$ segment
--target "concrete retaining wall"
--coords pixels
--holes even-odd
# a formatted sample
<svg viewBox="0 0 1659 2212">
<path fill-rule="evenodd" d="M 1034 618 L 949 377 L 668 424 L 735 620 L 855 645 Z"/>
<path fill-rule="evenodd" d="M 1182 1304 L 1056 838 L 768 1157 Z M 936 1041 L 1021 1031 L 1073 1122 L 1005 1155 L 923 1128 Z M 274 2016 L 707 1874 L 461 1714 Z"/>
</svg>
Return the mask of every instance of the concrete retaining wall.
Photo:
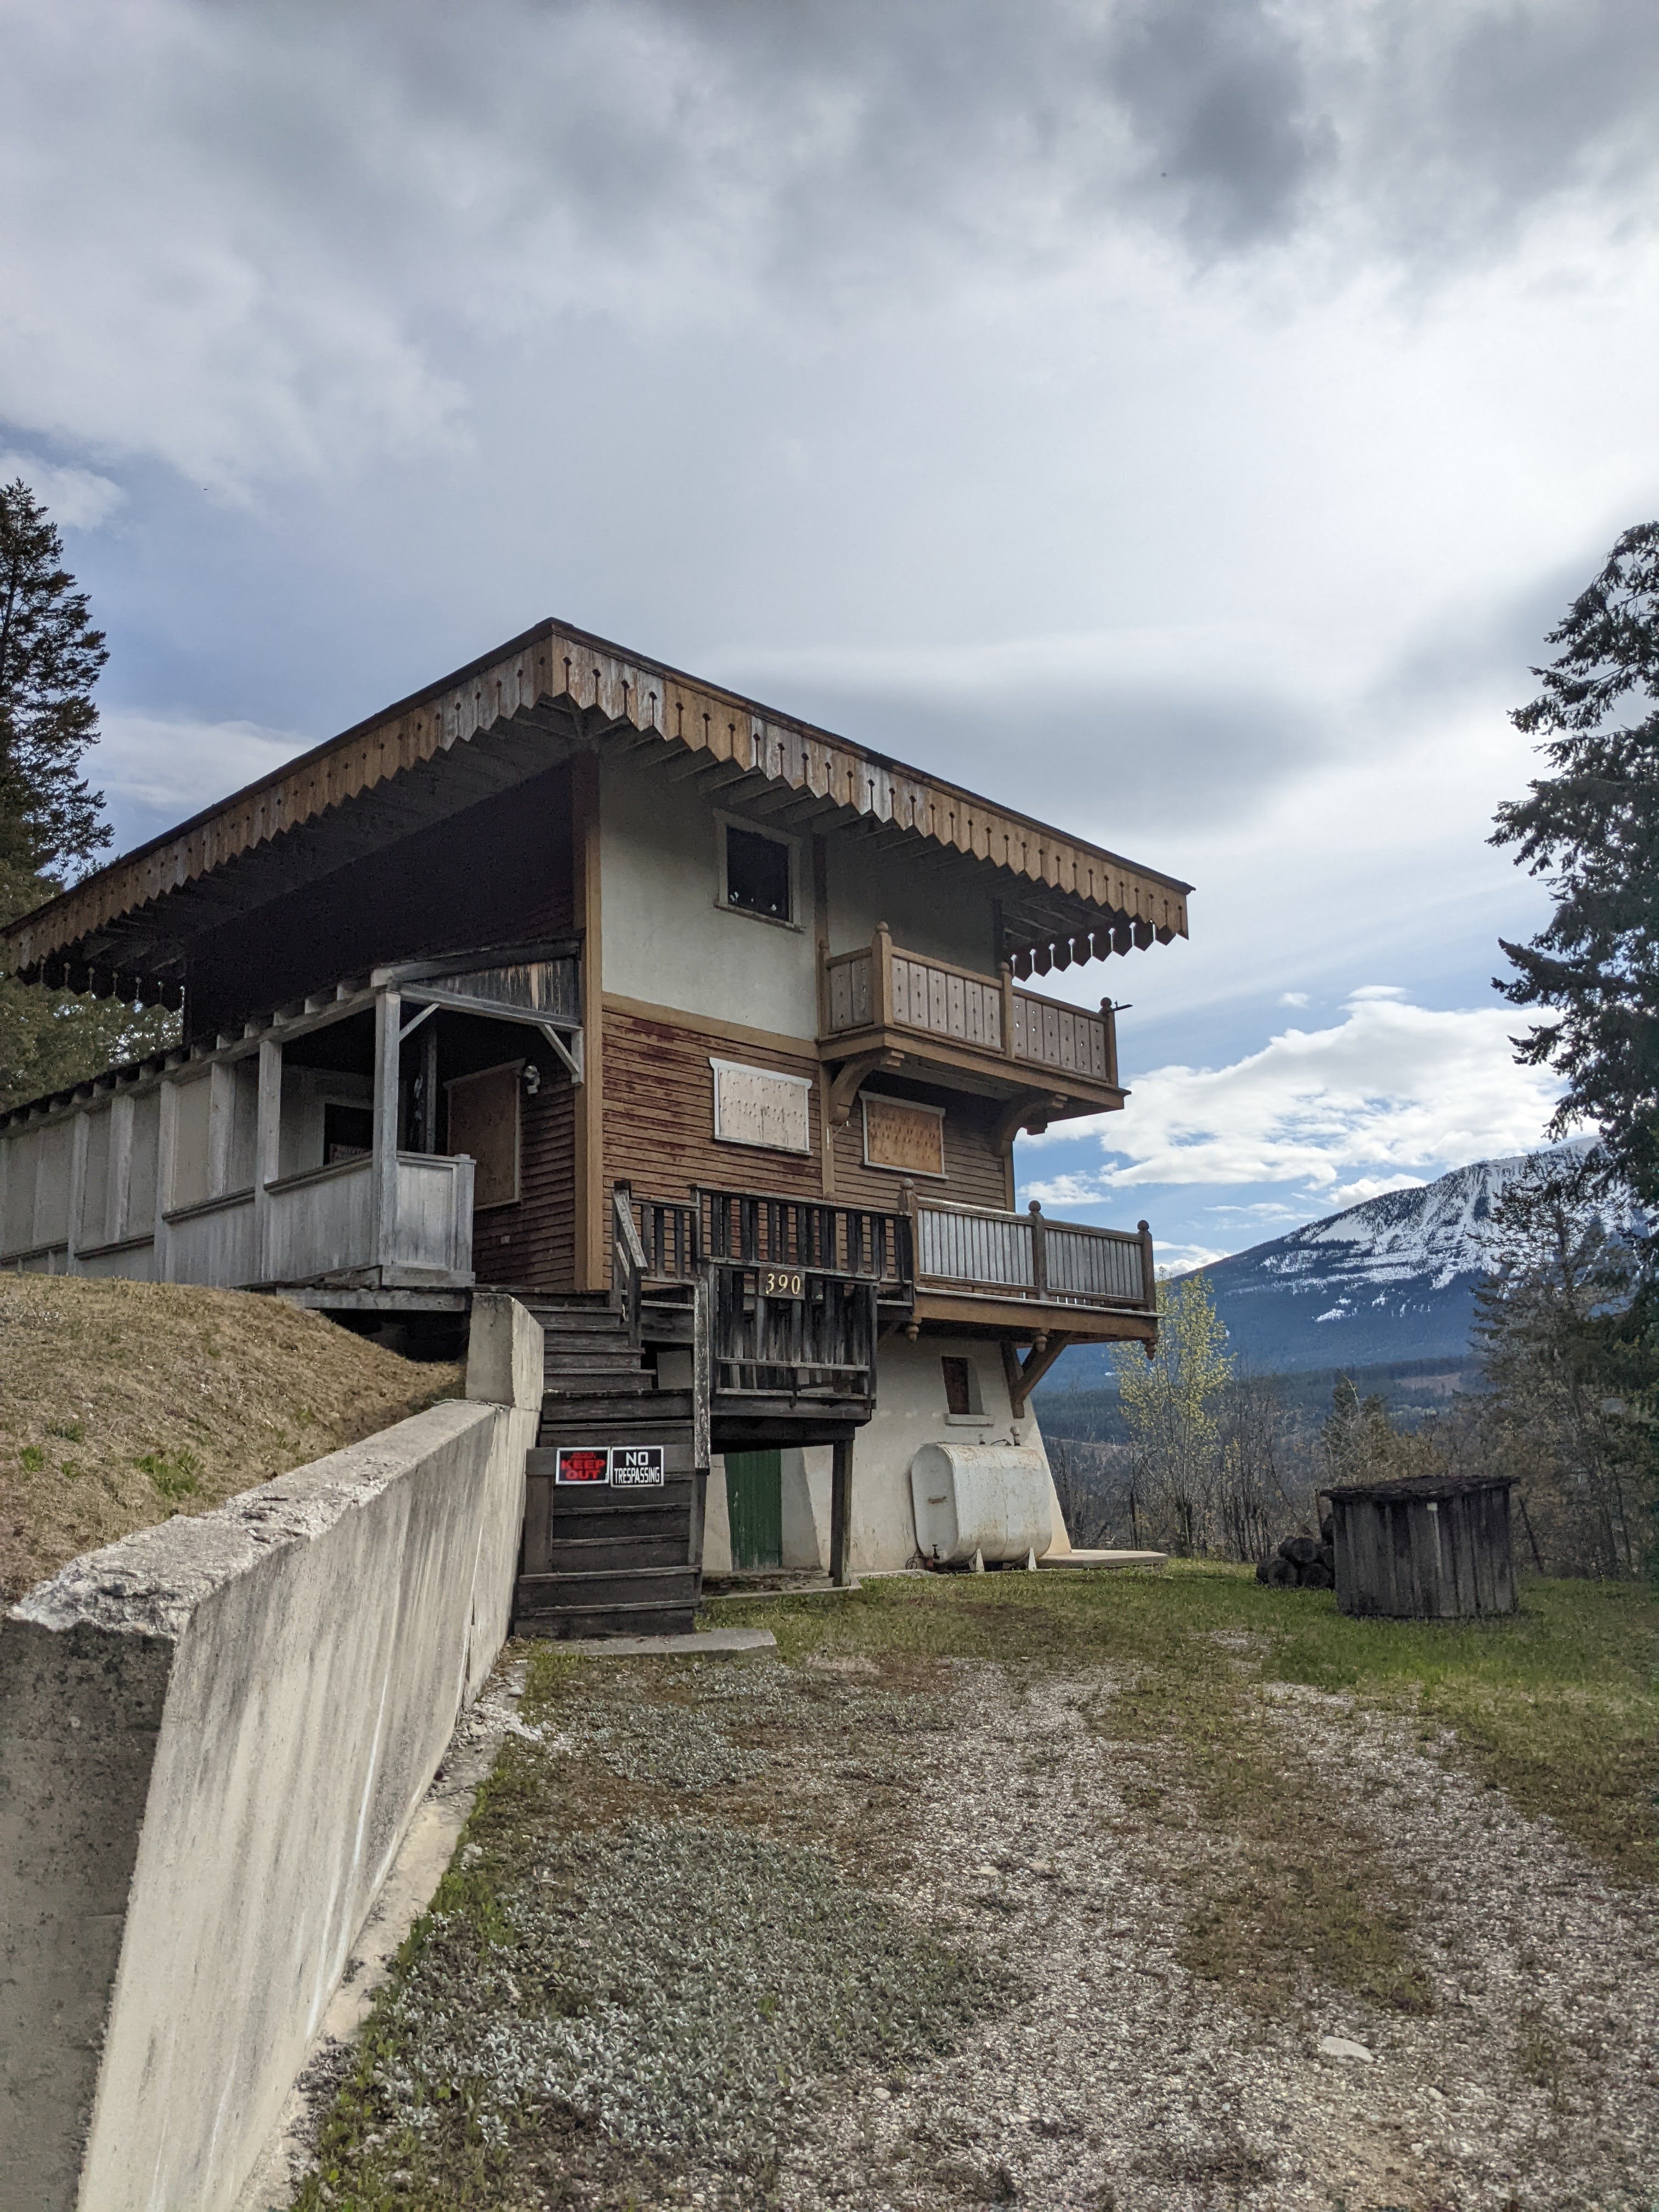
<svg viewBox="0 0 1659 2212">
<path fill-rule="evenodd" d="M 541 1390 L 540 1328 L 512 1299 L 482 1294 L 476 1303 L 468 1402 L 442 1405 L 194 1518 L 179 1518 L 76 1561 L 11 1609 L 0 1626 L 0 2202 L 11 2212 L 210 2212 L 230 2203 L 260 2151 L 460 1711 L 483 1681 L 507 1633 L 522 1513 L 525 1450 L 533 1438 Z"/>
</svg>

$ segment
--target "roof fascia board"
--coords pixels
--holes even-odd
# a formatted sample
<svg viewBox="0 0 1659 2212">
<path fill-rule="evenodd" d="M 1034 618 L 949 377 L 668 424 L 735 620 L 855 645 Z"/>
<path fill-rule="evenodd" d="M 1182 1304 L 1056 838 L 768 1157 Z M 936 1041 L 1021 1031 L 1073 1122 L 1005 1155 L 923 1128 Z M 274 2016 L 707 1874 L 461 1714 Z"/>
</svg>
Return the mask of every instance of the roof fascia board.
<svg viewBox="0 0 1659 2212">
<path fill-rule="evenodd" d="M 848 740 L 570 627 L 548 622 L 319 745 L 103 868 L 0 933 L 15 968 L 27 973 L 104 925 L 206 876 L 219 866 L 471 738 L 500 720 L 555 703 L 573 709 L 585 738 L 597 746 L 609 731 L 627 727 L 774 780 L 903 833 L 921 836 L 1107 911 L 1123 912 L 1173 934 L 1186 934 L 1185 884 Z"/>
</svg>

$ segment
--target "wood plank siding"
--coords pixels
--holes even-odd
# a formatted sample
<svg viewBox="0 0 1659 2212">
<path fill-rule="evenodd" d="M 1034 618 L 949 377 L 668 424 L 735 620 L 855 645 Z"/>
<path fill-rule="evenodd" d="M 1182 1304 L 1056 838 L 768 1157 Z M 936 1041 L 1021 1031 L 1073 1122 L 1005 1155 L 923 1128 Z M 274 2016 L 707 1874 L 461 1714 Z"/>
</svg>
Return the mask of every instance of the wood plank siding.
<svg viewBox="0 0 1659 2212">
<path fill-rule="evenodd" d="M 380 964 L 495 943 L 562 937 L 572 933 L 569 769 L 562 766 L 408 838 L 194 939 L 189 951 L 185 1015 L 187 1035 L 204 1037 L 228 1026 L 239 1030 L 254 1000 L 269 1010 Z"/>
<path fill-rule="evenodd" d="M 944 1108 L 945 1181 L 918 1177 L 914 1183 L 917 1198 L 976 1207 L 1001 1208 L 1006 1205 L 1006 1153 L 998 1146 L 995 1128 L 1004 1103 L 945 1089 L 915 1085 L 902 1087 L 885 1080 L 873 1088 L 872 1095 L 901 1096 Z M 844 1203 L 892 1207 L 896 1205 L 902 1176 L 864 1164 L 863 1118 L 856 1101 L 850 1119 L 835 1134 L 835 1196 Z"/>
<path fill-rule="evenodd" d="M 823 1091 L 816 1055 L 738 1042 L 712 1029 L 621 1010 L 613 1000 L 606 1006 L 605 1030 L 606 1182 L 626 1179 L 643 1196 L 682 1199 L 697 1183 L 798 1196 L 823 1196 Z M 712 1055 L 814 1079 L 810 1104 L 811 1152 L 799 1155 L 720 1142 L 714 1138 Z M 945 1179 L 916 1186 L 928 1194 L 961 1205 L 1000 1207 L 1006 1203 L 1006 1152 L 997 1146 L 996 1126 L 1004 1103 L 944 1088 L 890 1083 L 884 1091 L 943 1107 Z M 862 1117 L 855 1103 L 851 1119 L 834 1134 L 834 1196 L 842 1202 L 890 1208 L 897 1206 L 902 1176 L 864 1164 Z"/>
<path fill-rule="evenodd" d="M 495 1208 L 474 1218 L 473 1264 L 478 1283 L 532 1286 L 553 1291 L 568 1291 L 574 1286 L 575 1186 L 574 1176 L 574 1093 L 568 1080 L 558 1080 L 522 1103 L 520 1202 L 514 1206 Z"/>
<path fill-rule="evenodd" d="M 621 1011 L 612 1003 L 605 1010 L 604 1044 L 605 1099 L 604 1170 L 606 1184 L 626 1179 L 642 1195 L 683 1200 L 695 1184 L 766 1191 L 781 1195 L 817 1196 L 823 1193 L 817 1057 L 805 1046 L 798 1055 L 739 1045 L 708 1029 Z M 714 1137 L 712 1055 L 811 1079 L 811 1152 L 799 1155 L 720 1142 Z"/>
</svg>

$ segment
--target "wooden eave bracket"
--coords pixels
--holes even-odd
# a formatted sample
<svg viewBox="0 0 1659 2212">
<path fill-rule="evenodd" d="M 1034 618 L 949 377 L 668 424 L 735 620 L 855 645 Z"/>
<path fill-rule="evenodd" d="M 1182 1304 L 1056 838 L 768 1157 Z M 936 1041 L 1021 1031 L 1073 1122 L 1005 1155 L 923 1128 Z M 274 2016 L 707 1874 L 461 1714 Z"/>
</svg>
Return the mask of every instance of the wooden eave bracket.
<svg viewBox="0 0 1659 2212">
<path fill-rule="evenodd" d="M 902 1054 L 885 1048 L 858 1054 L 842 1064 L 832 1079 L 830 1088 L 830 1118 L 831 1127 L 842 1127 L 849 1120 L 854 1102 L 864 1081 L 875 1071 L 893 1072 L 902 1065 Z"/>
<path fill-rule="evenodd" d="M 1019 1358 L 1012 1342 L 1003 1340 L 1001 1350 L 1014 1418 L 1024 1418 L 1030 1393 L 1074 1340 L 1069 1334 L 1059 1332 L 1037 1335 L 1023 1361 Z"/>
<path fill-rule="evenodd" d="M 1023 1128 L 1036 1135 L 1046 1128 L 1050 1120 L 1064 1116 L 1071 1102 L 1065 1094 L 1034 1091 L 1024 1094 L 1004 1113 L 996 1127 L 996 1142 L 999 1149 L 1006 1148 Z"/>
</svg>

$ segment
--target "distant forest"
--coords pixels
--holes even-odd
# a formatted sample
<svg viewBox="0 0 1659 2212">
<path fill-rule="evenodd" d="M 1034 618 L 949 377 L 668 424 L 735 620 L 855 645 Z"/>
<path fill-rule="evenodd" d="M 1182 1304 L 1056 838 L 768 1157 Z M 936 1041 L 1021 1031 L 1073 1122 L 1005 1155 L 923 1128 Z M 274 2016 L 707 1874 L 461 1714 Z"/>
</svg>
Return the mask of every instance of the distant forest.
<svg viewBox="0 0 1659 2212">
<path fill-rule="evenodd" d="M 1480 1370 L 1468 1358 L 1440 1358 L 1264 1375 L 1254 1378 L 1276 1398 L 1294 1428 L 1316 1429 L 1329 1414 L 1336 1386 L 1346 1376 L 1361 1397 L 1381 1396 L 1391 1421 L 1402 1430 L 1413 1430 L 1430 1415 L 1444 1413 L 1454 1395 L 1481 1389 Z M 1038 1389 L 1031 1402 L 1045 1437 L 1126 1445 L 1131 1441 L 1115 1383 L 1091 1389 Z"/>
</svg>

